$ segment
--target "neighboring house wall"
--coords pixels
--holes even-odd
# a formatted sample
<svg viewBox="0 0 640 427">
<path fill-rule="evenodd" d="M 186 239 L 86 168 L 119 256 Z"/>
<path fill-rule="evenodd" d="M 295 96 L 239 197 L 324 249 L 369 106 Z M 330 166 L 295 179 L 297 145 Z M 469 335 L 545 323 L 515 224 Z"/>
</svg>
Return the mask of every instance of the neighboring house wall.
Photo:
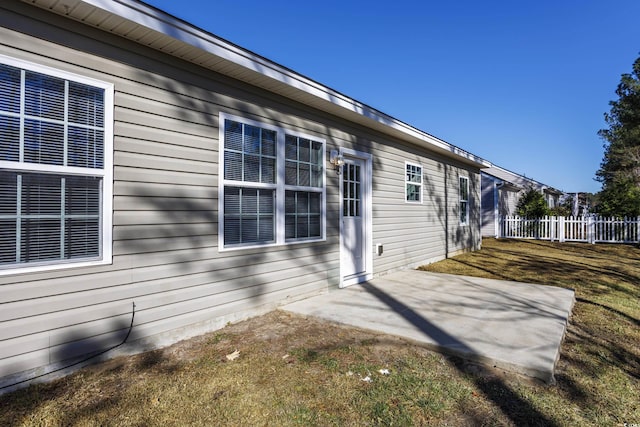
<svg viewBox="0 0 640 427">
<path fill-rule="evenodd" d="M 544 189 L 545 195 L 545 199 L 546 197 L 548 207 L 551 209 L 558 207 L 559 207 L 560 204 L 559 199 L 562 193 L 559 192 L 554 190 Z"/>
<path fill-rule="evenodd" d="M 0 270 L 0 378 L 0 386 L 120 342 L 127 334 L 135 302 L 135 322 L 129 339 L 132 351 L 159 346 L 221 327 L 226 323 L 270 310 L 282 303 L 327 291 L 340 285 L 340 177 L 328 162 L 329 150 L 342 148 L 372 155 L 372 237 L 370 253 L 373 275 L 437 260 L 480 246 L 480 176 L 478 166 L 453 160 L 367 128 L 118 37 L 21 3 L 11 2 L 0 5 L 0 54 L 111 83 L 115 87 L 112 264 L 14 274 Z M 326 237 L 320 241 L 259 248 L 221 251 L 218 243 L 219 161 L 220 112 L 307 135 L 326 142 Z M 421 203 L 405 202 L 406 161 L 422 166 Z M 461 203 L 460 177 L 468 178 L 468 201 Z M 461 206 L 468 206 L 468 220 L 461 226 Z M 377 243 L 384 245 L 383 255 L 373 254 Z"/>
<path fill-rule="evenodd" d="M 503 180 L 487 174 L 481 173 L 482 191 L 482 197 L 481 201 L 482 207 L 481 211 L 482 221 L 482 228 L 481 232 L 483 237 L 490 237 L 496 236 L 498 218 L 507 215 L 515 215 L 518 201 L 522 192 L 521 188 L 508 183 Z"/>
<path fill-rule="evenodd" d="M 499 190 L 498 216 L 513 215 L 517 215 L 517 205 L 520 198 L 523 193 L 524 192 L 516 187 L 503 185 Z"/>
<path fill-rule="evenodd" d="M 559 206 L 559 196 L 563 193 L 534 180 L 496 166 L 493 166 L 482 171 L 482 206 L 481 210 L 482 222 L 482 237 L 496 236 L 496 221 L 502 216 L 517 214 L 517 204 L 522 194 L 530 188 L 534 188 L 543 194 L 549 208 L 551 209 Z"/>
<path fill-rule="evenodd" d="M 481 207 L 482 205 L 481 214 L 481 232 L 482 236 L 495 236 L 496 231 L 495 227 L 496 227 L 495 221 L 496 215 L 498 191 L 496 180 L 492 177 L 485 174 L 481 174 Z"/>
</svg>

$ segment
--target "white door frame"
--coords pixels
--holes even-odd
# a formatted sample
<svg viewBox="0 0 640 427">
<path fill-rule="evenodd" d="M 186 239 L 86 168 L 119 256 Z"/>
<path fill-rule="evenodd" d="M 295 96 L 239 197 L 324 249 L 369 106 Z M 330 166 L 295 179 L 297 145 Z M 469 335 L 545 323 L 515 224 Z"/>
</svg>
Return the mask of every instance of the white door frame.
<svg viewBox="0 0 640 427">
<path fill-rule="evenodd" d="M 343 244 L 343 223 L 342 218 L 343 212 L 343 174 L 341 173 L 339 188 L 340 188 L 340 205 L 339 209 L 340 221 L 340 288 L 369 280 L 373 277 L 372 226 L 372 155 L 367 153 L 345 148 L 340 148 L 340 154 L 344 157 L 349 157 L 358 159 L 364 161 L 362 188 L 362 198 L 363 227 L 364 241 L 363 245 L 365 253 L 365 268 L 363 273 L 356 276 L 345 279 L 344 273 L 346 269 L 344 265 L 343 258 L 344 245 Z"/>
</svg>

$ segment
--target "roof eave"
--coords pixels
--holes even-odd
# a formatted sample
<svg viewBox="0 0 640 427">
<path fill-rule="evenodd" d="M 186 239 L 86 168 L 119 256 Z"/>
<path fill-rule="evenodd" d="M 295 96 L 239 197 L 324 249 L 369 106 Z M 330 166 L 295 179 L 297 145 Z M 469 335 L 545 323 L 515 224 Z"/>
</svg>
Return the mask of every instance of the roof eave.
<svg viewBox="0 0 640 427">
<path fill-rule="evenodd" d="M 491 167 L 490 162 L 405 123 L 384 113 L 265 58 L 196 27 L 167 13 L 136 0 L 66 0 L 62 2 L 55 0 L 22 0 L 22 1 L 132 40 L 147 46 L 245 82 L 346 119 L 375 129 L 389 135 L 432 150 L 450 158 L 481 168 Z"/>
</svg>

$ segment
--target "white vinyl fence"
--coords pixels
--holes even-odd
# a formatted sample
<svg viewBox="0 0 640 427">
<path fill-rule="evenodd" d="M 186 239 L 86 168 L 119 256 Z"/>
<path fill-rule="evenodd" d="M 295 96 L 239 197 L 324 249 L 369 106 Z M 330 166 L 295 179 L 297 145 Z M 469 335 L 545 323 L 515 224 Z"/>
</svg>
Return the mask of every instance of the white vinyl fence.
<svg viewBox="0 0 640 427">
<path fill-rule="evenodd" d="M 506 216 L 499 219 L 497 238 L 536 239 L 564 242 L 569 241 L 595 243 L 601 242 L 605 243 L 640 243 L 640 218 L 605 218 L 592 216 L 580 217 L 546 217 L 538 219 L 529 219 L 516 216 Z"/>
</svg>

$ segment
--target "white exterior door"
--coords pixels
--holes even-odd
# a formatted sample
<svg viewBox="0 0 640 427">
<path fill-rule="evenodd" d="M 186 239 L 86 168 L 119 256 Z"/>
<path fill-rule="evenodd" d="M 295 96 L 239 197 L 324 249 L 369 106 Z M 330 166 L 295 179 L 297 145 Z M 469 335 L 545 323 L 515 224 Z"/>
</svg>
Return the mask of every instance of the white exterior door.
<svg viewBox="0 0 640 427">
<path fill-rule="evenodd" d="M 371 259 L 368 255 L 369 241 L 369 224 L 371 216 L 370 211 L 370 189 L 371 185 L 369 167 L 366 159 L 345 155 L 341 175 L 342 204 L 341 217 L 341 260 L 342 282 L 343 286 L 367 280 L 371 272 Z"/>
</svg>

